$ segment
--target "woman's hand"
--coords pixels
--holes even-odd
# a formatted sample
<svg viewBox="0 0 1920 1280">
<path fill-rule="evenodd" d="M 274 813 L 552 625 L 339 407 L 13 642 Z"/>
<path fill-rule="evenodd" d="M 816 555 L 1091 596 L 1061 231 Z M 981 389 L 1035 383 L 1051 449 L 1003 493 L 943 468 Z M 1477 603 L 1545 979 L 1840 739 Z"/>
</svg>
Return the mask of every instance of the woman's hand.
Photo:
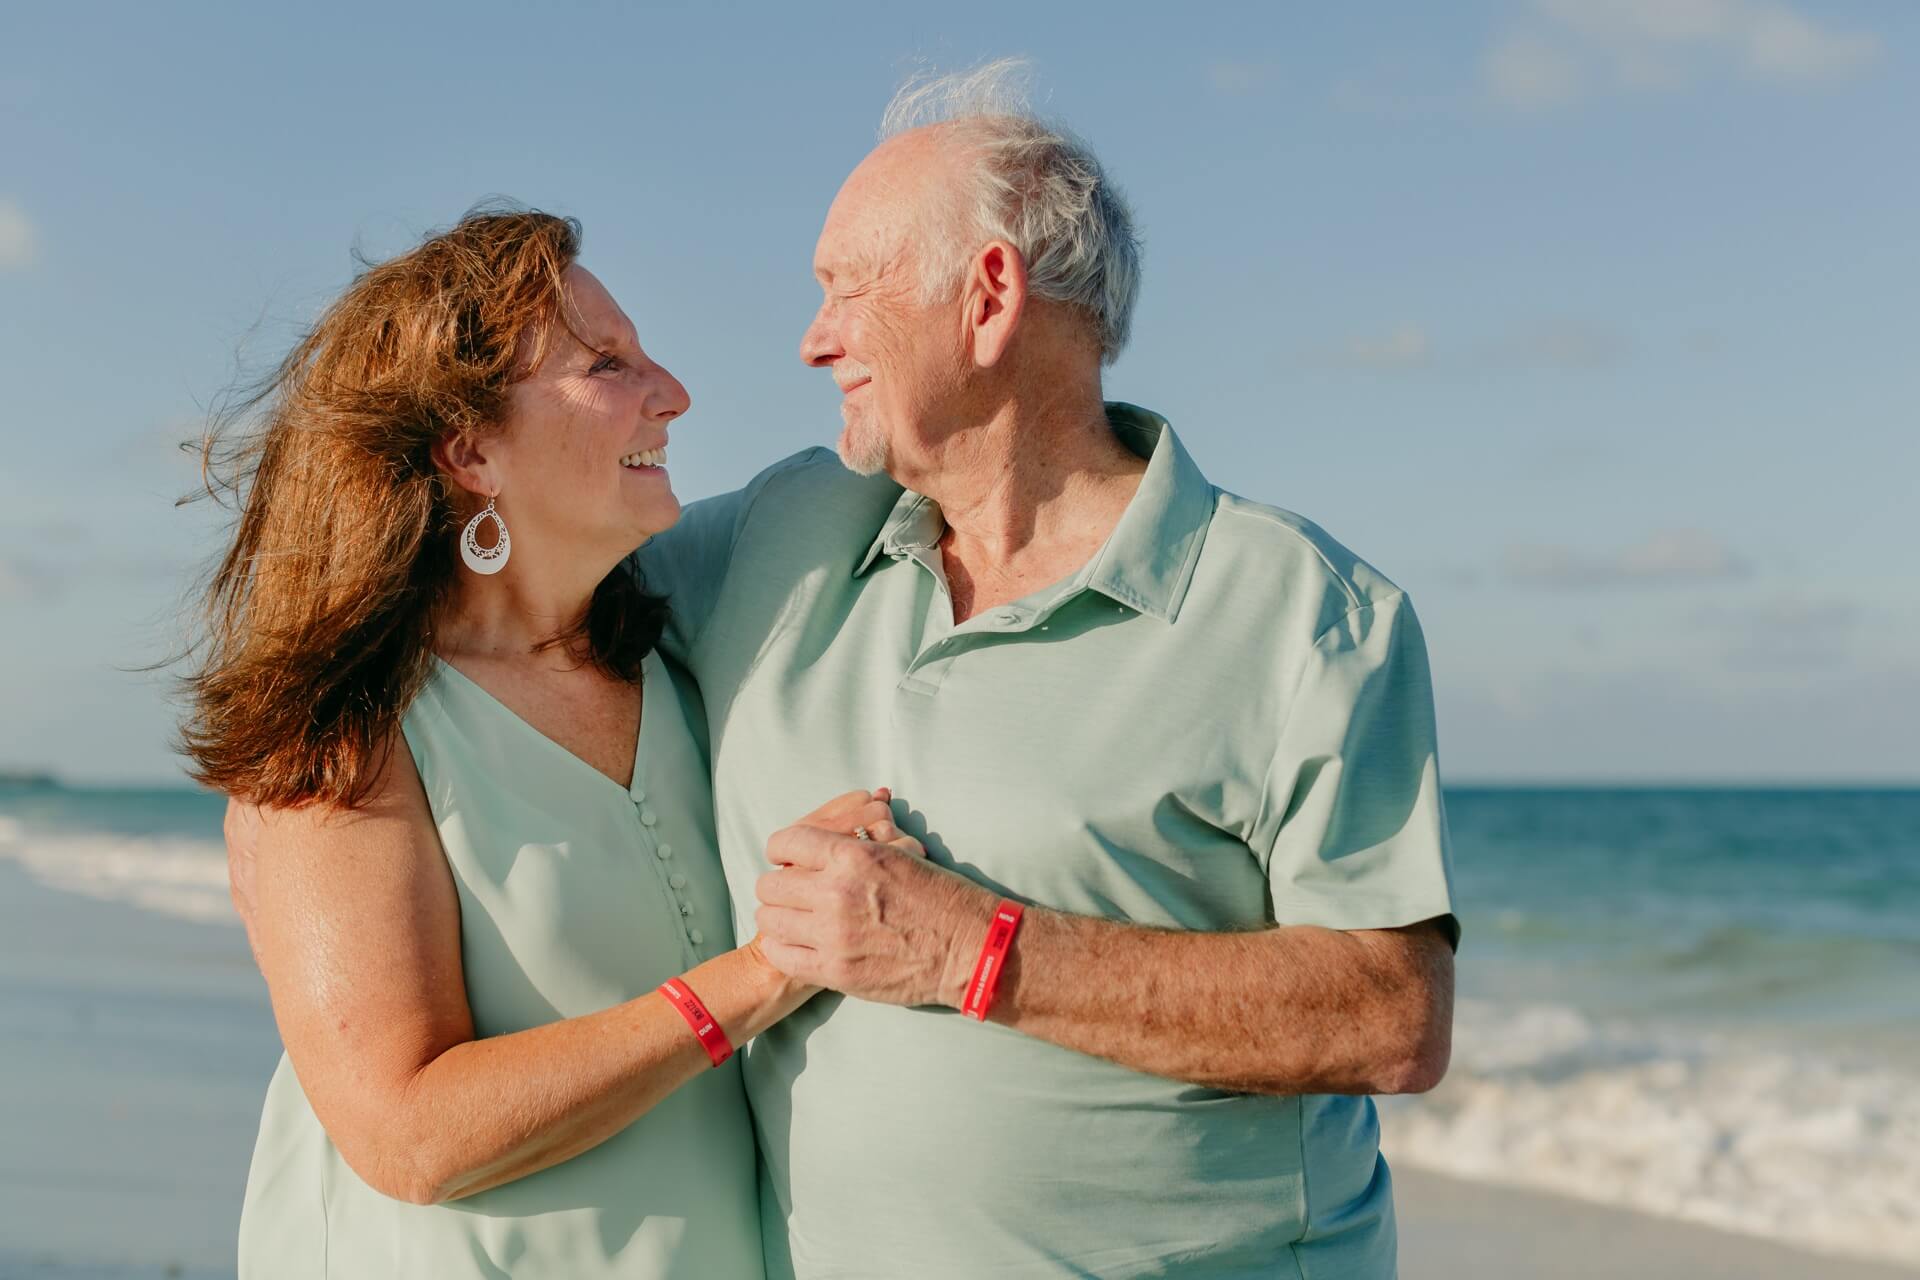
<svg viewBox="0 0 1920 1280">
<path fill-rule="evenodd" d="M 882 787 L 872 791 L 856 790 L 837 796 L 798 820 L 792 826 L 821 830 L 856 839 L 863 838 L 880 843 L 903 841 L 910 850 L 924 857 L 924 851 L 909 837 L 903 837 L 893 825 L 890 788 Z M 769 843 L 769 858 L 779 864 Z"/>
</svg>

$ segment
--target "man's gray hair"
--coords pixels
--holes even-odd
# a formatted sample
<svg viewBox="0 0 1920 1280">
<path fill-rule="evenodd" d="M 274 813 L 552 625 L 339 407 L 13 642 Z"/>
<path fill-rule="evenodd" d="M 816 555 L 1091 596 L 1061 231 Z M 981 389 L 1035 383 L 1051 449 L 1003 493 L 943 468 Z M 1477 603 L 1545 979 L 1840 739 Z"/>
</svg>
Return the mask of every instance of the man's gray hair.
<svg viewBox="0 0 1920 1280">
<path fill-rule="evenodd" d="M 1008 57 L 969 71 L 911 77 L 897 92 L 882 118 L 882 140 L 925 125 L 953 125 L 975 155 L 958 219 L 935 218 L 923 245 L 922 294 L 929 302 L 952 294 L 978 246 L 996 238 L 1009 242 L 1023 255 L 1033 295 L 1082 308 L 1096 324 L 1103 363 L 1112 363 L 1128 341 L 1140 274 L 1140 246 L 1128 204 L 1086 143 L 1067 130 L 1040 118 L 1031 107 L 1028 64 Z"/>
</svg>

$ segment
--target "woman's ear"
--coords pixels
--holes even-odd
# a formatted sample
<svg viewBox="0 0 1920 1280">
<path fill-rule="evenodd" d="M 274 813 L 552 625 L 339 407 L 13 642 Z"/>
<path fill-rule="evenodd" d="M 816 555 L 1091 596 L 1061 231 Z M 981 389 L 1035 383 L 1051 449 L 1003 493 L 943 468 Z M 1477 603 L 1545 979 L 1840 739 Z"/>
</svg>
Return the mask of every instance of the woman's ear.
<svg viewBox="0 0 1920 1280">
<path fill-rule="evenodd" d="M 435 465 L 459 487 L 480 497 L 489 498 L 496 496 L 502 491 L 500 468 L 488 441 L 482 440 L 467 432 L 451 431 L 441 436 L 430 448 L 430 455 Z"/>
</svg>

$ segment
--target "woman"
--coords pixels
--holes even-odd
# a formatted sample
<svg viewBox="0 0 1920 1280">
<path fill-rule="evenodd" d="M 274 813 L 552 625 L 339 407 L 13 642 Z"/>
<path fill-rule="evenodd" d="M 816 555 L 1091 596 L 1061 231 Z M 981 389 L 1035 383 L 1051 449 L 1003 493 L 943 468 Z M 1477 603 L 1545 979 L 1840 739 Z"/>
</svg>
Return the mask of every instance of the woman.
<svg viewBox="0 0 1920 1280">
<path fill-rule="evenodd" d="M 287 1052 L 270 1086 L 240 1225 L 241 1276 L 759 1276 L 755 1154 L 737 1067 L 725 1055 L 810 997 L 749 945 L 736 949 L 715 850 L 707 774 L 673 675 L 652 650 L 666 605 L 644 593 L 626 557 L 680 515 L 663 463 L 668 424 L 689 407 L 685 389 L 643 351 L 626 315 L 577 259 L 578 224 L 535 212 L 481 212 L 359 277 L 293 352 L 258 399 L 260 429 L 237 453 L 241 518 L 209 592 L 208 648 L 194 677 L 185 745 L 203 782 L 266 808 L 254 874 L 252 935 Z M 847 833 L 892 839 L 884 793 L 832 800 L 806 820 Z"/>
</svg>

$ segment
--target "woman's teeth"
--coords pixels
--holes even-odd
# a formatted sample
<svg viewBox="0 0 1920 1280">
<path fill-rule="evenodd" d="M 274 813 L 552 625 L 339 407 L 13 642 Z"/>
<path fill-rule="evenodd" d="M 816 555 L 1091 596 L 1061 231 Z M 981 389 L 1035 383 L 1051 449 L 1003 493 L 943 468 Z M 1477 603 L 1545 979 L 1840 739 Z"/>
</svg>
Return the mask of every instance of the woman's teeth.
<svg viewBox="0 0 1920 1280">
<path fill-rule="evenodd" d="M 664 465 L 666 452 L 664 448 L 641 451 L 624 456 L 620 460 L 623 467 L 634 468 L 656 467 Z"/>
</svg>

